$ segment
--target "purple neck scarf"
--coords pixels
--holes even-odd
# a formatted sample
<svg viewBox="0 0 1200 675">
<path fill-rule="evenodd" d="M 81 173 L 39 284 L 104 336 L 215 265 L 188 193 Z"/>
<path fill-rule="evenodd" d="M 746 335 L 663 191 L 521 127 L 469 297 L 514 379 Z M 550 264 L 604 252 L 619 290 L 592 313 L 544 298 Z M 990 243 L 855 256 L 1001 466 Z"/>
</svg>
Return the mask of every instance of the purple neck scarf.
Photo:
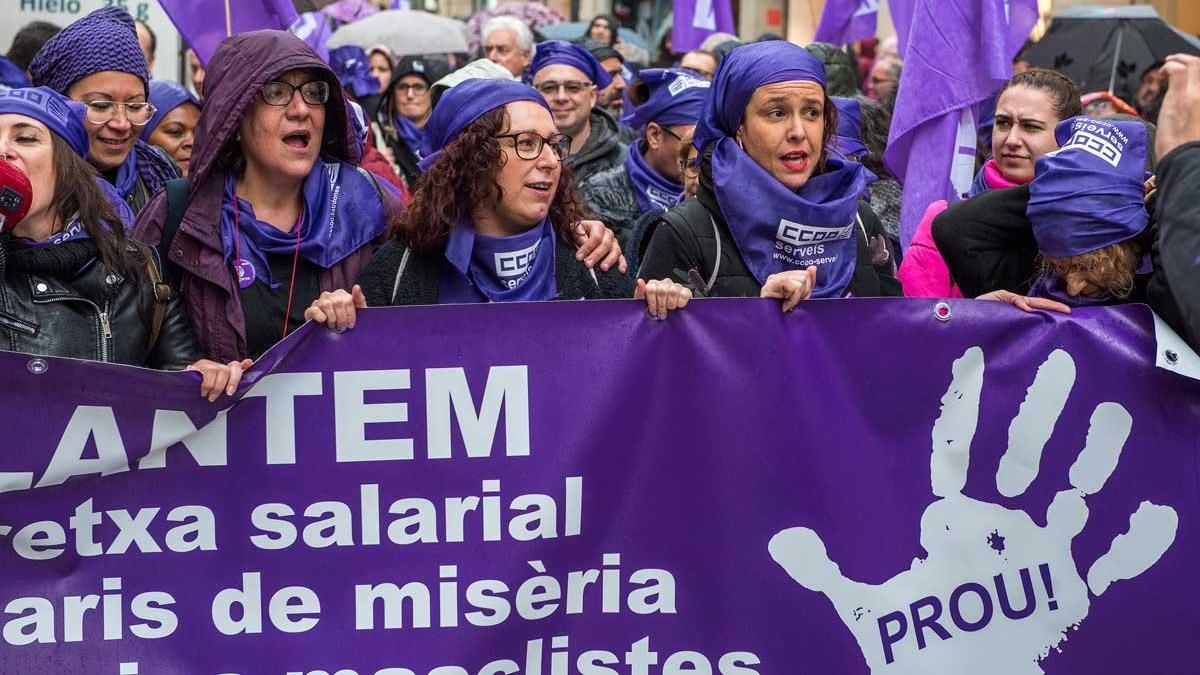
<svg viewBox="0 0 1200 675">
<path fill-rule="evenodd" d="M 351 165 L 336 161 L 326 162 L 318 160 L 302 186 L 303 208 L 299 224 L 299 256 L 323 269 L 329 269 L 379 236 L 387 225 L 384 209 L 377 189 L 372 181 Z M 258 278 L 274 289 L 280 285 L 271 278 L 267 254 L 292 254 L 298 245 L 296 232 L 283 232 L 269 224 L 258 221 L 250 204 L 240 197 L 235 200 L 235 177 L 229 172 L 225 178 L 225 192 L 220 223 L 225 260 L 231 261 L 243 289 Z M 239 245 L 235 245 L 235 231 L 241 234 Z M 237 223 L 235 228 L 234 208 L 237 208 Z M 235 260 L 235 253 L 240 254 L 240 260 Z"/>
<path fill-rule="evenodd" d="M 122 198 L 128 200 L 134 191 L 138 180 L 141 179 L 148 195 L 153 196 L 163 189 L 167 181 L 180 177 L 178 167 L 155 147 L 147 143 L 139 138 L 124 162 L 117 168 L 114 185 Z"/>
<path fill-rule="evenodd" d="M 712 158 L 712 172 L 718 205 L 741 255 L 760 285 L 773 273 L 816 266 L 817 276 L 812 298 L 844 297 L 853 275 L 857 259 L 857 206 L 871 174 L 860 164 L 833 157 L 828 159 L 825 172 L 812 176 L 798 192 L 793 192 L 762 168 L 729 137 L 718 142 Z"/>
<path fill-rule="evenodd" d="M 395 127 L 400 138 L 419 160 L 422 156 L 423 139 L 424 135 L 423 129 L 419 127 L 406 117 L 400 114 L 394 115 Z"/>
<path fill-rule="evenodd" d="M 634 188 L 634 195 L 642 213 L 653 211 L 663 211 L 678 203 L 683 190 L 683 186 L 662 176 L 647 164 L 644 155 L 644 140 L 629 149 L 627 153 L 624 166 Z"/>
<path fill-rule="evenodd" d="M 450 264 L 439 280 L 439 304 L 552 300 L 557 295 L 556 274 L 555 233 L 548 218 L 542 223 L 521 234 L 505 237 L 494 237 L 477 234 L 470 224 L 463 222 L 452 232 L 444 255 Z"/>
<path fill-rule="evenodd" d="M 1060 149 L 1037 159 L 1034 179 L 1030 184 L 1030 198 L 1026 211 L 1042 254 L 1051 257 L 1070 257 L 1083 254 L 1134 238 L 1148 227 L 1149 216 L 1143 203 L 1148 133 L 1143 123 L 1105 120 L 1076 117 L 1059 123 L 1055 132 Z"/>
</svg>

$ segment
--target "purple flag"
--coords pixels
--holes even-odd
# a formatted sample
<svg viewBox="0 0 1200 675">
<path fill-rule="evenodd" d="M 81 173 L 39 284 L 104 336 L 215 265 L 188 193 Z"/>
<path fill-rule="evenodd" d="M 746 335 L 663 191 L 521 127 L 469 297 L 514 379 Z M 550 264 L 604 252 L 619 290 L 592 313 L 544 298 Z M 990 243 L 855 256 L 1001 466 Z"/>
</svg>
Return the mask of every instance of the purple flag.
<svg viewBox="0 0 1200 675">
<path fill-rule="evenodd" d="M 289 28 L 292 33 L 307 43 L 323 59 L 328 61 L 328 50 L 326 43 L 333 32 L 333 28 L 330 18 L 322 11 L 302 13 Z"/>
<path fill-rule="evenodd" d="M 996 92 L 1011 75 L 1011 60 L 1038 19 L 1037 0 L 991 0 L 971 1 L 917 0 L 910 39 L 904 54 L 904 67 L 884 162 L 904 187 L 901 221 L 901 243 L 907 247 L 926 208 L 936 200 L 954 200 L 967 191 L 973 176 L 977 141 L 973 107 Z"/>
<path fill-rule="evenodd" d="M 829 0 L 826 4 L 814 38 L 814 42 L 823 42 L 841 45 L 872 37 L 876 35 L 879 0 Z"/>
<path fill-rule="evenodd" d="M 302 675 L 1025 675 L 1186 673 L 1200 619 L 1199 381 L 1197 359 L 1141 305 L 1031 315 L 995 302 L 875 299 L 806 302 L 784 316 L 775 300 L 702 300 L 664 321 L 650 321 L 638 302 L 552 302 L 368 309 L 342 334 L 309 323 L 253 365 L 236 396 L 209 405 L 198 396 L 199 376 L 0 351 L 0 571 L 0 672 L 16 675 Z"/>
<path fill-rule="evenodd" d="M 730 0 L 674 0 L 674 19 L 672 35 L 672 48 L 675 53 L 682 53 L 699 48 L 704 39 L 716 32 L 736 34 L 734 19 Z"/>
<path fill-rule="evenodd" d="M 291 0 L 229 0 L 225 2 L 201 2 L 197 0 L 160 0 L 161 5 L 190 48 L 194 50 L 202 64 L 206 65 L 220 43 L 229 35 L 263 29 L 287 30 L 297 19 L 297 13 Z"/>
</svg>

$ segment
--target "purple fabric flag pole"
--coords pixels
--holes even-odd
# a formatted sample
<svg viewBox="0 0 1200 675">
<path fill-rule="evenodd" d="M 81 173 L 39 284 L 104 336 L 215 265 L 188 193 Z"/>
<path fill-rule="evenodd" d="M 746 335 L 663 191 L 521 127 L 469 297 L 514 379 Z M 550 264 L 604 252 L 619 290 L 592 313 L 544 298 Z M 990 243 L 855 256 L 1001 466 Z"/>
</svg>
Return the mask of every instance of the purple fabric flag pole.
<svg viewBox="0 0 1200 675">
<path fill-rule="evenodd" d="M 708 35 L 719 32 L 736 33 L 730 0 L 674 0 L 674 19 L 672 35 L 673 52 L 681 53 L 698 48 Z"/>
<path fill-rule="evenodd" d="M 879 0 L 829 0 L 826 4 L 819 24 L 814 37 L 814 41 L 841 45 L 876 36 Z"/>
<path fill-rule="evenodd" d="M 292 33 L 303 40 L 313 48 L 322 59 L 328 61 L 329 55 L 326 43 L 333 33 L 333 29 L 330 19 L 323 11 L 302 13 L 289 28 Z"/>
<path fill-rule="evenodd" d="M 979 2 L 932 0 L 917 0 L 909 43 L 904 53 L 904 67 L 884 162 L 904 187 L 900 239 L 906 248 L 928 204 L 938 200 L 953 201 L 968 190 L 973 175 L 977 142 L 973 106 L 996 92 L 1011 75 L 1011 60 L 1038 19 L 1037 0 L 986 0 Z"/>
<path fill-rule="evenodd" d="M 229 35 L 263 29 L 287 30 L 297 19 L 298 15 L 291 0 L 234 0 L 224 3 L 224 11 L 215 12 L 209 4 L 188 0 L 160 0 L 161 5 L 190 48 L 194 51 L 201 62 L 206 65 L 220 43 Z"/>
</svg>

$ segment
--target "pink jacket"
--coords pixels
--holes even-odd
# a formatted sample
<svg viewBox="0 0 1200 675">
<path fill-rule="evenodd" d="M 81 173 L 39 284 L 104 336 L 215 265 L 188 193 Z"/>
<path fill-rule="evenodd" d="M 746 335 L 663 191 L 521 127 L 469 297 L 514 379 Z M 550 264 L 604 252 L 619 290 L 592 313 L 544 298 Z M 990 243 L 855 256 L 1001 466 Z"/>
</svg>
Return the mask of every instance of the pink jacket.
<svg viewBox="0 0 1200 675">
<path fill-rule="evenodd" d="M 953 282 L 948 269 L 932 237 L 932 223 L 937 216 L 948 208 L 948 201 L 940 200 L 931 204 L 926 210 L 910 244 L 905 253 L 897 275 L 906 297 L 957 298 L 964 296 Z M 988 189 L 1001 189 L 1019 185 L 1001 174 L 993 159 L 989 159 L 982 169 L 982 177 Z"/>
</svg>

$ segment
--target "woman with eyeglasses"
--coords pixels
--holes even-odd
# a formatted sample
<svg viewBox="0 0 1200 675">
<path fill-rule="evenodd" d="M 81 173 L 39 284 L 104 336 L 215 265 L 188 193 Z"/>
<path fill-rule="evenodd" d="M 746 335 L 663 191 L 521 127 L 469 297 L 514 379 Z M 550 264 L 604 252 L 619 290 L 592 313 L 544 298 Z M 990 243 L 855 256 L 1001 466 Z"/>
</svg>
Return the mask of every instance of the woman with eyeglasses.
<svg viewBox="0 0 1200 675">
<path fill-rule="evenodd" d="M 123 8 L 106 6 L 70 24 L 46 43 L 29 66 L 34 86 L 47 86 L 86 106 L 86 126 L 90 140 L 88 160 L 116 190 L 120 197 L 136 214 L 168 181 L 179 177 L 179 169 L 167 154 L 140 138 L 142 129 L 152 120 L 156 109 L 148 100 L 148 68 L 136 34 L 134 20 Z"/>
<path fill-rule="evenodd" d="M 32 194 L 23 201 L 24 216 L 7 218 L 0 225 L 0 350 L 123 364 L 167 370 L 193 370 L 201 373 L 201 394 L 212 400 L 235 391 L 245 364 L 239 361 L 223 364 L 203 359 L 183 306 L 161 281 L 161 266 L 152 250 L 133 241 L 101 188 L 101 181 L 84 159 L 89 146 L 84 107 L 46 87 L 0 90 L 0 173 L 27 181 Z M 7 207 L 15 193 L 6 188 Z"/>
<path fill-rule="evenodd" d="M 422 173 L 418 166 L 421 156 L 423 129 L 432 111 L 431 86 L 450 72 L 449 63 L 442 57 L 408 56 L 401 59 L 392 73 L 392 78 L 382 97 L 382 102 L 377 111 L 375 125 L 386 141 L 391 160 L 411 191 Z"/>
<path fill-rule="evenodd" d="M 572 139 L 558 132 L 545 100 L 532 87 L 509 80 L 475 79 L 459 84 L 445 93 L 427 125 L 423 178 L 406 213 L 359 278 L 366 303 L 348 304 L 345 293 L 317 304 L 309 309 L 309 318 L 328 323 L 330 312 L 342 312 L 341 321 L 353 324 L 355 308 L 369 306 L 500 302 L 629 297 L 631 286 L 622 274 L 589 270 L 578 258 L 574 230 L 582 211 L 572 188 L 570 170 L 564 164 Z M 686 304 L 691 295 L 676 283 L 658 281 L 640 286 L 637 297 L 646 297 L 649 309 L 657 317 Z"/>
<path fill-rule="evenodd" d="M 399 208 L 393 189 L 358 167 L 359 142 L 336 76 L 307 44 L 287 32 L 264 30 L 240 34 L 225 40 L 213 55 L 206 73 L 205 97 L 185 193 L 173 185 L 149 203 L 136 224 L 135 236 L 160 248 L 176 274 L 204 354 L 224 360 L 257 357 L 304 322 L 304 311 L 322 292 L 353 288 L 353 282 L 371 254 L 374 242 L 384 231 L 391 212 Z"/>
<path fill-rule="evenodd" d="M 802 48 L 782 40 L 743 45 L 728 53 L 720 64 L 695 135 L 701 165 L 698 196 L 664 213 L 655 229 L 637 275 L 645 279 L 677 276 L 705 295 L 723 297 L 764 297 L 782 300 L 783 311 L 790 311 L 804 299 L 900 295 L 889 247 L 878 219 L 861 197 L 866 190 L 868 174 L 862 165 L 839 158 L 831 148 L 838 126 L 837 110 L 826 91 L 822 63 Z"/>
</svg>

